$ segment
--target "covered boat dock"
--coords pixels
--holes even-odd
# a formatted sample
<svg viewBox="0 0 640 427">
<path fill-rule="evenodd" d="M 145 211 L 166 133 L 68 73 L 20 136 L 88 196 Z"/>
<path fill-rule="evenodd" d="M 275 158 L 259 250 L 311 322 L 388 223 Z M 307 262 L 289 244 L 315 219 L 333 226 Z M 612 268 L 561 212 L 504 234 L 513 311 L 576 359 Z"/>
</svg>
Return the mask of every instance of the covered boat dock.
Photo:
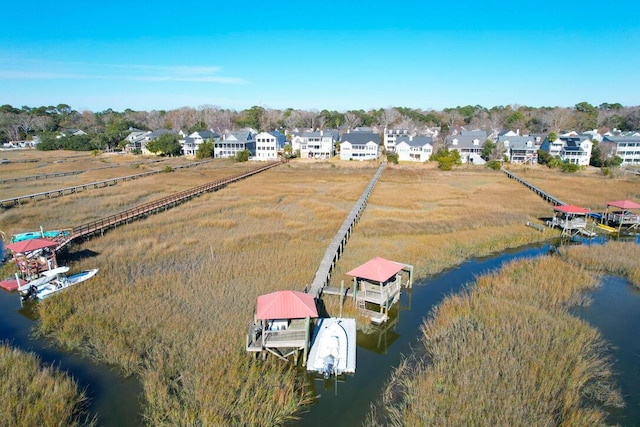
<svg viewBox="0 0 640 427">
<path fill-rule="evenodd" d="M 613 201 L 605 203 L 607 206 L 605 211 L 602 216 L 603 222 L 607 222 L 611 227 L 617 228 L 620 233 L 622 226 L 630 230 L 638 230 L 640 227 L 640 214 L 631 211 L 640 210 L 640 204 L 637 203 L 630 200 L 620 200 L 618 201 Z"/>
<path fill-rule="evenodd" d="M 562 231 L 561 236 L 574 236 L 578 234 L 582 234 L 589 237 L 596 236 L 592 231 L 587 230 L 587 217 L 590 212 L 588 209 L 572 205 L 559 205 L 553 207 L 554 215 L 551 220 L 547 221 L 547 225 L 552 228 L 559 227 Z"/>
<path fill-rule="evenodd" d="M 285 290 L 259 296 L 257 300 L 256 311 L 254 319 L 249 325 L 246 343 L 246 350 L 261 355 L 263 359 L 270 353 L 283 360 L 288 360 L 289 356 L 294 355 L 294 363 L 297 363 L 301 351 L 303 355 L 303 363 L 306 363 L 309 348 L 311 325 L 311 319 L 318 317 L 315 299 L 312 295 L 297 291 Z"/>
</svg>

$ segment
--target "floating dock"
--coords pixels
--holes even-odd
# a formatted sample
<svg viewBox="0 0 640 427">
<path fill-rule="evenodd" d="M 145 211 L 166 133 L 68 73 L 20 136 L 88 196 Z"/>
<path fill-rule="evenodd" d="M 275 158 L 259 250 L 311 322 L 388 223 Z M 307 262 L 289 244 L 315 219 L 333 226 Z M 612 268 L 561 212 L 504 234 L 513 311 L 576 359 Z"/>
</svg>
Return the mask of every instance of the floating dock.
<svg viewBox="0 0 640 427">
<path fill-rule="evenodd" d="M 352 318 L 320 318 L 316 324 L 313 334 L 313 338 L 307 364 L 307 371 L 323 373 L 323 367 L 315 362 L 319 355 L 321 344 L 323 340 L 323 331 L 329 330 L 332 325 L 337 324 L 344 330 L 346 337 L 346 357 L 344 363 L 338 363 L 336 371 L 336 375 L 349 374 L 355 373 L 356 367 L 356 321 Z"/>
</svg>

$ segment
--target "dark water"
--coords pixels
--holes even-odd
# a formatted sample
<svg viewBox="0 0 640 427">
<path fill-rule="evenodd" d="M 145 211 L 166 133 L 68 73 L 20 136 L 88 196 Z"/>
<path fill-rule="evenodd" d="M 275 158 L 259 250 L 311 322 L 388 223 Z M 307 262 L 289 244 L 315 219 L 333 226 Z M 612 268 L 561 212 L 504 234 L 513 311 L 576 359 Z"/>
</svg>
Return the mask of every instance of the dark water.
<svg viewBox="0 0 640 427">
<path fill-rule="evenodd" d="M 616 383 L 620 390 L 627 406 L 621 409 L 610 409 L 609 423 L 624 426 L 640 426 L 640 335 L 637 330 L 640 323 L 640 291 L 631 286 L 629 282 L 618 277 L 605 276 L 602 281 L 602 286 L 591 294 L 593 301 L 588 307 L 581 307 L 574 310 L 574 314 L 585 320 L 591 325 L 600 330 L 605 339 L 610 345 L 610 353 L 612 360 Z"/>
<path fill-rule="evenodd" d="M 307 426 L 351 426 L 360 425 L 366 419 L 370 406 L 379 396 L 394 367 L 398 366 L 402 358 L 410 354 L 413 346 L 418 346 L 419 328 L 423 320 L 436 305 L 447 295 L 459 292 L 477 276 L 500 267 L 503 263 L 516 259 L 533 257 L 548 253 L 550 245 L 539 245 L 522 249 L 508 250 L 498 256 L 470 260 L 457 267 L 435 277 L 414 283 L 413 289 L 403 293 L 400 303 L 401 309 L 396 312 L 397 316 L 374 333 L 366 335 L 358 332 L 357 341 L 357 366 L 355 375 L 346 377 L 343 382 L 339 382 L 310 379 L 314 386 L 318 398 L 316 403 L 310 407 L 308 412 L 302 414 L 300 420 L 292 425 Z"/>
<path fill-rule="evenodd" d="M 419 327 L 430 312 L 447 295 L 459 292 L 478 276 L 500 267 L 504 263 L 516 259 L 536 257 L 545 254 L 560 242 L 554 242 L 554 246 L 546 244 L 504 251 L 502 255 L 470 260 L 449 271 L 432 278 L 415 283 L 413 289 L 403 293 L 401 303 L 403 307 L 385 328 L 368 335 L 358 332 L 357 341 L 357 367 L 355 375 L 347 377 L 341 382 L 308 379 L 313 383 L 318 401 L 291 426 L 330 426 L 334 427 L 361 425 L 366 418 L 371 404 L 377 400 L 394 367 L 398 366 L 403 357 L 408 356 L 419 344 Z M 614 367 L 618 373 L 616 380 L 622 390 L 627 406 L 621 410 L 611 410 L 611 422 L 626 426 L 640 425 L 640 338 L 635 329 L 640 323 L 640 292 L 634 290 L 623 280 L 607 276 L 601 288 L 592 294 L 593 304 L 578 313 L 602 332 L 605 339 L 613 345 L 612 358 L 616 359 Z M 607 239 L 581 239 L 574 244 L 603 244 Z M 636 242 L 640 243 L 640 237 L 633 237 Z"/>
<path fill-rule="evenodd" d="M 117 372 L 104 365 L 95 363 L 88 359 L 72 354 L 61 351 L 53 347 L 44 340 L 32 338 L 31 333 L 34 323 L 31 314 L 28 309 L 22 309 L 19 296 L 15 293 L 8 293 L 0 288 L 0 310 L 2 317 L 0 324 L 0 341 L 8 344 L 13 347 L 36 353 L 45 364 L 52 364 L 57 368 L 70 374 L 76 381 L 81 389 L 85 390 L 89 399 L 89 405 L 87 409 L 89 418 L 96 418 L 99 426 L 116 427 L 138 426 L 142 425 L 142 418 L 140 414 L 140 398 L 142 394 L 142 388 L 140 383 L 135 377 L 123 378 Z"/>
</svg>

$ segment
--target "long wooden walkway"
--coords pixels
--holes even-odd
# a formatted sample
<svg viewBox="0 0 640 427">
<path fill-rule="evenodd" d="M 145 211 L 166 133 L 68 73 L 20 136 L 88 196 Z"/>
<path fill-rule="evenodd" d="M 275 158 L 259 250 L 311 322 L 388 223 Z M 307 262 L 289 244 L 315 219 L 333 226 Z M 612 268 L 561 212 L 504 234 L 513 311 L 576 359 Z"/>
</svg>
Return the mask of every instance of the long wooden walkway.
<svg viewBox="0 0 640 427">
<path fill-rule="evenodd" d="M 23 202 L 29 200 L 34 202 L 38 200 L 47 199 L 73 194 L 93 188 L 102 188 L 114 185 L 120 182 L 137 179 L 165 172 L 162 170 L 154 170 L 143 173 L 113 178 L 105 180 L 94 182 L 68 187 L 36 193 L 4 199 L 0 199 L 0 207 L 7 207 L 18 206 Z M 202 162 L 190 163 L 182 165 L 172 166 L 172 170 L 193 167 L 207 162 L 207 160 Z M 65 175 L 52 174 L 48 177 L 57 176 L 63 176 Z"/>
<path fill-rule="evenodd" d="M 352 209 L 328 247 L 317 271 L 314 279 L 308 292 L 317 298 L 320 297 L 324 288 L 329 282 L 335 264 L 343 252 L 347 241 L 351 234 L 356 223 L 360 217 L 372 192 L 374 187 L 382 173 L 385 167 L 386 163 L 382 162 L 361 196 Z"/>
<path fill-rule="evenodd" d="M 113 215 L 75 227 L 69 234 L 54 250 L 58 251 L 73 241 L 91 236 L 98 233 L 102 234 L 107 230 L 173 207 L 185 202 L 204 193 L 216 191 L 231 183 L 238 181 L 274 167 L 281 164 L 281 161 L 269 163 L 253 170 L 237 175 L 228 177 L 168 196 L 164 198 L 135 207 L 117 214 Z"/>
<path fill-rule="evenodd" d="M 516 180 L 530 189 L 540 196 L 545 200 L 549 202 L 555 206 L 563 206 L 568 204 L 566 203 L 533 185 L 509 171 L 503 168 L 501 170 L 510 178 Z"/>
</svg>

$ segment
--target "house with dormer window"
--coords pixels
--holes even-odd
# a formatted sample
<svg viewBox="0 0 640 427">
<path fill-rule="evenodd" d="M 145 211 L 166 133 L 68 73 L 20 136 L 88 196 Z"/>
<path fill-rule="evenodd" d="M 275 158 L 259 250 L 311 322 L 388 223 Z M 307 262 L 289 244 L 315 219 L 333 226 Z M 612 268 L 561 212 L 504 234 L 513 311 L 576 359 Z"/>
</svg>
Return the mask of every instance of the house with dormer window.
<svg viewBox="0 0 640 427">
<path fill-rule="evenodd" d="M 486 132 L 482 131 L 467 131 L 463 130 L 459 134 L 447 136 L 445 140 L 445 147 L 450 151 L 455 150 L 459 152 L 462 163 L 479 164 L 485 164 L 486 162 L 481 158 L 484 143 L 487 137 Z"/>
<path fill-rule="evenodd" d="M 220 138 L 220 135 L 212 130 L 203 130 L 199 131 L 195 131 L 189 134 L 182 139 L 179 140 L 179 142 L 182 147 L 182 151 L 185 156 L 191 157 L 195 157 L 198 150 L 201 144 L 205 141 L 213 143 Z"/>
<path fill-rule="evenodd" d="M 498 136 L 497 141 L 498 146 L 502 148 L 502 152 L 506 155 L 509 162 L 517 164 L 536 164 L 538 160 L 537 152 L 539 148 L 535 141 L 535 137 L 528 136 L 510 135 L 505 134 Z"/>
<path fill-rule="evenodd" d="M 424 162 L 429 160 L 433 152 L 432 138 L 427 136 L 402 136 L 395 139 L 395 151 L 398 155 L 398 160 L 401 161 Z"/>
</svg>

